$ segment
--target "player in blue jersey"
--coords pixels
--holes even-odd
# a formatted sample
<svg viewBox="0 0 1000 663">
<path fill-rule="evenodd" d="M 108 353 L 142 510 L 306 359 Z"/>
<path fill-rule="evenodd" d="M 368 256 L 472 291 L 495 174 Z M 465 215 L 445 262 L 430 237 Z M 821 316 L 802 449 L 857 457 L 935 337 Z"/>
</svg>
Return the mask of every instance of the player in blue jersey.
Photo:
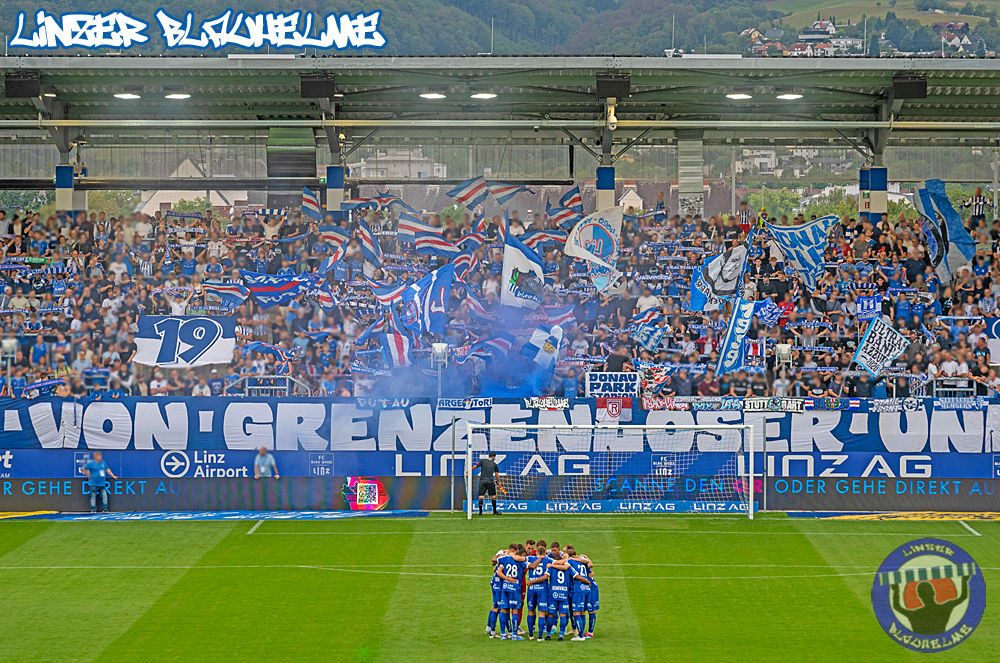
<svg viewBox="0 0 1000 663">
<path fill-rule="evenodd" d="M 593 573 L 592 567 L 590 570 L 590 584 L 589 601 L 587 609 L 589 613 L 589 624 L 588 631 L 585 638 L 594 638 L 594 629 L 596 622 L 596 614 L 599 609 L 599 590 L 598 585 Z"/>
<path fill-rule="evenodd" d="M 521 580 L 526 570 L 526 551 L 522 544 L 510 544 L 506 554 L 497 560 L 497 573 L 503 581 L 501 598 L 500 621 L 500 627 L 501 639 L 522 640 L 525 639 L 517 634 L 517 627 L 512 625 L 510 621 L 511 613 L 520 608 L 521 596 Z M 510 636 L 505 632 L 510 630 Z"/>
<path fill-rule="evenodd" d="M 507 554 L 508 550 L 499 550 L 491 561 L 494 568 L 490 584 L 492 595 L 492 602 L 490 611 L 488 615 L 486 634 L 492 638 L 497 637 L 497 620 L 499 615 L 502 593 L 502 580 L 497 571 L 498 560 Z"/>
<path fill-rule="evenodd" d="M 572 577 L 566 556 L 561 550 L 558 542 L 552 542 L 549 554 L 550 559 L 548 572 L 549 576 L 548 618 L 550 628 L 555 627 L 557 621 L 559 628 L 558 640 L 563 641 L 569 616 L 572 587 Z M 551 633 L 545 639 L 551 639 Z"/>
<path fill-rule="evenodd" d="M 528 556 L 529 570 L 527 575 L 526 588 L 528 639 L 533 640 L 537 612 L 538 624 L 538 641 L 543 640 L 546 621 L 548 594 L 548 564 L 550 560 L 547 556 L 544 543 L 534 550 L 534 554 Z"/>
<path fill-rule="evenodd" d="M 590 589 L 589 570 L 588 563 L 580 558 L 572 547 L 567 546 L 565 552 L 570 556 L 565 562 L 569 569 L 572 579 L 571 608 L 576 634 L 571 640 L 575 641 L 584 641 L 586 632 L 584 615 L 587 609 Z"/>
</svg>

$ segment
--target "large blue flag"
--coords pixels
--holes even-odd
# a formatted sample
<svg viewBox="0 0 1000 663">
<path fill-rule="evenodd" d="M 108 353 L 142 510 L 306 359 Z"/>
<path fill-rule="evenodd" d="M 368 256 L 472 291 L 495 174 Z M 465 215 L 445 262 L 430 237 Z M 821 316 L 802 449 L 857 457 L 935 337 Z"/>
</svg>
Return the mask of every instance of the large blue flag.
<svg viewBox="0 0 1000 663">
<path fill-rule="evenodd" d="M 402 294 L 403 306 L 402 324 L 406 328 L 418 334 L 428 333 L 443 334 L 447 320 L 447 310 L 454 278 L 454 263 L 449 263 L 426 275 L 405 289 Z"/>
<path fill-rule="evenodd" d="M 921 217 L 923 234 L 928 248 L 929 260 L 942 284 L 949 284 L 952 280 L 952 275 L 961 267 L 969 263 L 976 253 L 975 242 L 964 226 L 960 215 L 955 211 L 946 194 L 944 182 L 940 180 L 926 180 L 917 187 L 914 193 L 913 202 Z"/>
<path fill-rule="evenodd" d="M 720 346 L 716 374 L 720 376 L 726 373 L 738 370 L 744 366 L 744 342 L 751 325 L 756 303 L 738 297 L 734 305 L 728 328 Z"/>
<path fill-rule="evenodd" d="M 767 229 L 783 255 L 787 266 L 792 268 L 810 290 L 814 290 L 825 268 L 824 254 L 828 242 L 827 238 L 831 230 L 839 221 L 837 215 L 827 215 L 805 225 L 792 227 L 767 224 Z"/>
</svg>

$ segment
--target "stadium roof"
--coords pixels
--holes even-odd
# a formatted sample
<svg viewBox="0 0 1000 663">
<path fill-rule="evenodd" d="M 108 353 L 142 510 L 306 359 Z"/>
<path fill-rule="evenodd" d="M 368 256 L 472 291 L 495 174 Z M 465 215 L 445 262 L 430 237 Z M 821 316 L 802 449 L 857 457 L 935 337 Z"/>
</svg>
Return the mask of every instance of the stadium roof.
<svg viewBox="0 0 1000 663">
<path fill-rule="evenodd" d="M 925 143 L 996 144 L 1000 133 L 1000 61 L 984 59 L 759 58 L 689 57 L 684 58 L 499 56 L 467 57 L 298 57 L 260 56 L 218 57 L 65 56 L 0 57 L 0 73 L 39 73 L 46 98 L 0 98 L 0 130 L 16 141 L 38 142 L 36 137 L 57 126 L 75 133 L 149 142 L 163 137 L 210 131 L 223 141 L 258 140 L 271 127 L 314 128 L 320 141 L 332 129 L 345 135 L 345 146 L 360 144 L 376 132 L 381 144 L 487 144 L 501 142 L 538 145 L 595 144 L 605 125 L 605 103 L 595 95 L 598 74 L 629 74 L 631 97 L 617 101 L 615 143 L 668 144 L 686 131 L 704 132 L 706 144 L 786 142 L 857 145 L 870 141 L 873 130 L 889 135 L 890 144 Z M 332 75 L 337 94 L 329 99 L 305 99 L 300 94 L 301 76 Z M 927 97 L 901 99 L 891 93 L 894 79 L 908 76 L 927 79 Z M 112 96 L 131 90 L 142 98 L 125 101 Z M 192 95 L 183 101 L 163 98 L 170 91 Z M 733 100 L 726 94 L 749 94 L 751 99 Z M 419 94 L 440 93 L 444 99 L 425 99 Z M 476 94 L 496 94 L 491 99 L 473 99 Z M 777 99 L 790 94 L 801 98 Z"/>
</svg>

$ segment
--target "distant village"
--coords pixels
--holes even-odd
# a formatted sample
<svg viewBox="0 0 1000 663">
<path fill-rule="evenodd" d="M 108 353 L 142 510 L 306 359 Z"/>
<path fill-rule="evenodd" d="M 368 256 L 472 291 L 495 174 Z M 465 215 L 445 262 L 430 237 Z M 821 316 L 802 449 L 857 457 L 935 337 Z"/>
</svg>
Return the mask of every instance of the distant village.
<svg viewBox="0 0 1000 663">
<path fill-rule="evenodd" d="M 773 28 L 762 31 L 756 28 L 749 28 L 740 33 L 741 37 L 749 38 L 751 43 L 751 54 L 760 57 L 841 57 L 860 56 L 865 54 L 865 40 L 857 37 L 837 36 L 846 27 L 851 27 L 849 23 L 838 24 L 831 20 L 815 20 L 808 29 L 798 31 L 790 29 Z M 913 52 L 900 51 L 899 45 L 885 38 L 885 33 L 870 35 L 868 39 L 877 39 L 879 53 L 884 56 L 930 56 L 934 57 L 986 55 L 991 53 L 984 46 L 976 53 L 981 38 L 971 32 L 970 23 L 963 21 L 946 21 L 933 23 L 929 27 L 938 37 L 936 50 Z"/>
</svg>

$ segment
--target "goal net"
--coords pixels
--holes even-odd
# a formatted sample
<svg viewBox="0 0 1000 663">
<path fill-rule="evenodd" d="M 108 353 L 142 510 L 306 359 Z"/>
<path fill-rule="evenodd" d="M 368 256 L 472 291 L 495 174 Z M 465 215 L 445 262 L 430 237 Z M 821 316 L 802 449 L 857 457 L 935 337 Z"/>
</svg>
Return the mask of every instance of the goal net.
<svg viewBox="0 0 1000 663">
<path fill-rule="evenodd" d="M 465 506 L 469 518 L 478 511 L 478 495 L 485 490 L 484 513 L 492 510 L 491 482 L 484 482 L 480 467 L 467 471 L 495 451 L 499 472 L 496 488 L 499 511 L 566 513 L 709 512 L 742 514 L 752 519 L 755 509 L 754 491 L 753 425 L 574 426 L 570 425 L 499 425 L 468 423 L 465 468 Z"/>
</svg>

